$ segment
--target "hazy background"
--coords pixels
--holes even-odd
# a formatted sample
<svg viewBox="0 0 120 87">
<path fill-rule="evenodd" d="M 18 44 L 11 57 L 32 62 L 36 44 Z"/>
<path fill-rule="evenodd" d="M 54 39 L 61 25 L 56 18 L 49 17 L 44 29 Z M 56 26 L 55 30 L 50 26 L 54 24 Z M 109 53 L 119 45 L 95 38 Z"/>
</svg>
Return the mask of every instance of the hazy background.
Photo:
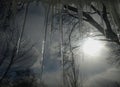
<svg viewBox="0 0 120 87">
<path fill-rule="evenodd" d="M 85 81 L 84 83 L 85 87 L 105 87 L 109 85 L 109 87 L 113 87 L 112 84 L 117 81 L 118 82 L 120 82 L 120 74 L 119 76 L 120 71 L 119 68 L 117 68 L 108 63 L 107 58 L 110 57 L 111 49 L 108 45 L 110 43 L 106 42 L 102 42 L 105 44 L 105 47 L 102 52 L 100 56 L 91 58 L 93 57 L 85 55 L 84 54 L 84 58 L 83 62 L 79 61 L 77 62 L 81 64 L 80 69 L 85 76 Z M 35 72 L 38 73 L 40 72 L 40 64 L 41 52 L 42 42 L 44 31 L 44 26 L 45 10 L 44 5 L 40 3 L 37 5 L 34 3 L 30 5 L 27 18 L 25 30 L 24 35 L 25 39 L 26 37 L 34 44 L 36 44 L 35 47 L 36 50 L 39 55 L 38 59 L 32 67 Z M 60 58 L 58 58 L 54 52 L 58 52 L 59 50 L 60 49 L 56 48 L 58 45 L 59 37 L 58 32 L 56 32 L 53 34 L 57 36 L 53 36 L 52 39 L 53 40 L 52 45 L 49 45 L 49 39 L 50 41 L 49 34 L 48 35 L 48 45 L 46 49 L 47 49 L 45 59 L 44 73 L 44 77 L 46 84 L 52 85 L 51 86 L 51 87 L 54 85 L 59 86 L 60 82 L 62 81 L 61 76 Z M 23 20 L 23 11 L 19 14 L 18 15 L 18 19 L 19 25 L 17 26 L 21 27 Z M 79 51 L 77 57 L 79 58 Z"/>
</svg>

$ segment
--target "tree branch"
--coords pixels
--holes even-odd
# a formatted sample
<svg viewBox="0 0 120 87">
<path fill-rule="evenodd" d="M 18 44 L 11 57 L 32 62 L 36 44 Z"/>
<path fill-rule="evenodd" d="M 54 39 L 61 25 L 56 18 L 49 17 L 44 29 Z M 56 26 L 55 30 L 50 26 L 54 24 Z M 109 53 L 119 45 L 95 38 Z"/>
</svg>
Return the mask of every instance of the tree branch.
<svg viewBox="0 0 120 87">
<path fill-rule="evenodd" d="M 105 32 L 106 34 L 106 38 L 110 39 L 115 42 L 119 44 L 120 44 L 119 40 L 115 32 L 112 30 L 110 22 L 107 15 L 107 11 L 105 5 L 103 3 L 103 8 L 102 15 L 98 9 L 97 9 L 92 5 L 91 4 L 92 9 L 98 13 L 98 15 L 102 17 L 106 25 L 107 29 Z"/>
<path fill-rule="evenodd" d="M 120 44 L 119 40 L 116 34 L 116 32 L 115 34 L 111 27 L 111 25 L 108 18 L 106 8 L 104 4 L 103 5 L 103 19 L 105 23 L 107 28 L 106 32 L 107 38 L 109 38 L 114 41 L 118 43 L 119 44 Z"/>
<path fill-rule="evenodd" d="M 103 18 L 105 22 L 107 29 L 106 34 L 109 36 L 105 38 L 111 39 L 114 43 L 115 42 L 120 45 L 119 39 L 118 38 L 116 34 L 117 33 L 114 33 L 112 29 L 109 21 L 107 15 L 106 8 L 107 7 L 103 6 Z M 105 28 L 101 27 L 101 25 L 96 22 L 88 13 L 83 11 L 83 15 L 86 19 L 84 20 L 86 21 L 92 25 L 105 36 L 104 29 Z M 78 9 L 74 7 L 70 6 L 67 6 L 67 8 L 68 9 L 74 12 L 78 12 Z M 100 12 L 93 6 L 92 5 L 93 10 L 97 11 L 97 12 L 100 16 Z M 65 7 L 66 8 L 66 6 L 63 7 Z"/>
<path fill-rule="evenodd" d="M 88 22 L 95 27 L 104 35 L 104 29 L 93 19 L 90 15 L 85 12 L 83 12 L 83 16 L 87 19 L 84 20 Z M 67 6 L 68 9 L 74 12 L 78 12 L 77 8 L 71 6 Z M 64 6 L 65 8 L 67 7 L 65 6 Z"/>
<path fill-rule="evenodd" d="M 97 14 L 101 16 L 101 14 L 99 10 L 97 9 L 92 5 L 91 4 L 91 8 L 97 13 L 99 13 Z"/>
</svg>

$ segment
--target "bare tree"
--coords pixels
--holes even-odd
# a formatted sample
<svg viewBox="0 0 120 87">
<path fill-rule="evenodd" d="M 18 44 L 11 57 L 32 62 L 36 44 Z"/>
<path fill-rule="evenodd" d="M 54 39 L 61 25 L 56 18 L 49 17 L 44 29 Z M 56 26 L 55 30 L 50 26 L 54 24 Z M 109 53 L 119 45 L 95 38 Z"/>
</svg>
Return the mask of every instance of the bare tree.
<svg viewBox="0 0 120 87">
<path fill-rule="evenodd" d="M 98 32 L 99 31 L 107 38 L 109 39 L 106 41 L 111 41 L 115 42 L 119 44 L 119 39 L 116 33 L 112 30 L 111 25 L 109 20 L 108 15 L 106 8 L 106 7 L 103 3 L 103 8 L 102 13 L 92 5 L 91 4 L 91 8 L 96 12 L 93 14 L 97 14 L 96 13 L 101 17 L 102 15 L 103 21 L 104 21 L 107 28 L 106 30 L 99 24 L 98 23 L 94 18 L 93 20 L 93 16 L 92 18 L 91 13 L 85 12 L 83 10 L 83 18 L 84 16 L 83 20 L 89 23 L 95 27 L 97 30 L 98 28 Z M 65 8 L 69 8 L 68 9 L 77 13 L 78 11 L 78 9 L 74 7 L 69 5 L 70 6 L 64 6 Z M 75 18 L 77 18 L 79 17 L 72 14 L 68 13 L 69 15 Z"/>
<path fill-rule="evenodd" d="M 26 44 L 27 43 L 22 41 L 23 34 L 25 27 L 26 20 L 27 14 L 29 3 L 26 5 L 25 16 L 23 26 L 20 32 L 21 33 L 14 32 L 14 30 L 11 30 L 11 32 L 6 33 L 6 37 L 8 34 L 8 38 L 9 36 L 10 38 L 6 40 L 5 45 L 7 43 L 5 50 L 0 62 L 0 66 L 1 65 L 5 62 L 6 59 L 7 64 L 2 65 L 5 66 L 7 66 L 5 71 L 3 75 L 0 80 L 1 83 L 2 81 L 6 76 L 11 68 L 14 64 L 14 62 L 19 62 L 23 60 L 24 59 L 30 57 L 28 58 L 32 57 L 32 55 L 26 56 L 26 54 L 30 52 L 31 49 L 33 49 L 34 45 L 33 45 L 27 49 L 21 49 L 21 45 L 23 45 L 24 44 L 23 48 L 28 46 L 25 46 L 29 44 Z M 10 30 L 5 30 L 8 31 Z M 15 31 L 17 31 L 16 29 Z"/>
</svg>

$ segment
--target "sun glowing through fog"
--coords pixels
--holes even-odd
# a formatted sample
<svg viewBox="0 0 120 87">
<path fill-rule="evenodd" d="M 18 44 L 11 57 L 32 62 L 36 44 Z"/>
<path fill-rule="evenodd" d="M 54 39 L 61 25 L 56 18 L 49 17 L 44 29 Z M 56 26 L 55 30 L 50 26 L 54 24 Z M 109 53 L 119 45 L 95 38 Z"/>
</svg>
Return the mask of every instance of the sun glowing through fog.
<svg viewBox="0 0 120 87">
<path fill-rule="evenodd" d="M 103 43 L 99 41 L 95 40 L 91 38 L 90 38 L 86 39 L 86 40 L 83 44 L 83 50 L 84 54 L 88 55 L 89 56 L 98 56 L 102 50 L 103 48 Z"/>
</svg>

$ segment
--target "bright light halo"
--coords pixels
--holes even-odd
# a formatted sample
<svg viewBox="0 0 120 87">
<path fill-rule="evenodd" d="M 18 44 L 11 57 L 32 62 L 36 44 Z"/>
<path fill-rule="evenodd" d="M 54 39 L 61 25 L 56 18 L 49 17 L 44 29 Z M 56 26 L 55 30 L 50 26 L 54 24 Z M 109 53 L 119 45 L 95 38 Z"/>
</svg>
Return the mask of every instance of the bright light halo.
<svg viewBox="0 0 120 87">
<path fill-rule="evenodd" d="M 99 41 L 95 40 L 91 38 L 88 38 L 88 40 L 87 38 L 83 44 L 83 48 L 82 46 L 84 54 L 91 56 L 98 56 L 102 50 L 103 46 L 103 43 Z"/>
</svg>

